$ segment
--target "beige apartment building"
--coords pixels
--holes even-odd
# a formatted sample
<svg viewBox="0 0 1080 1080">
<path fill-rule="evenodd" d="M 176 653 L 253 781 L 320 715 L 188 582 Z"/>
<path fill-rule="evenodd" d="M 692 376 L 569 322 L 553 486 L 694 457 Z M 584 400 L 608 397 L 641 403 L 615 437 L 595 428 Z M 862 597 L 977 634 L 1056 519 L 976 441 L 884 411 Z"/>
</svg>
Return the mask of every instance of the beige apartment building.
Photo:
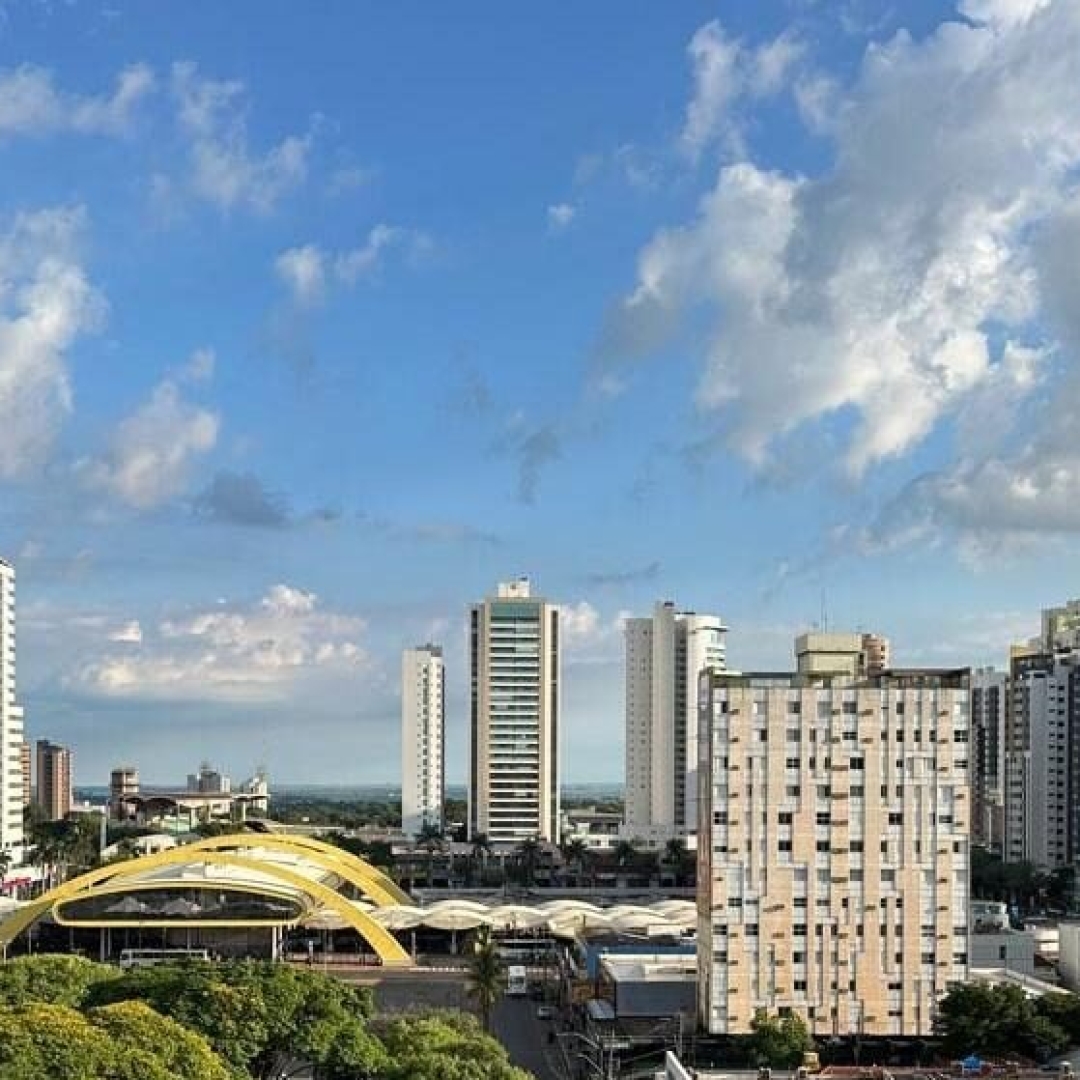
<svg viewBox="0 0 1080 1080">
<path fill-rule="evenodd" d="M 892 670 L 870 675 L 832 674 L 808 657 L 812 673 L 702 674 L 699 686 L 701 736 L 698 893 L 701 1026 L 713 1033 L 747 1033 L 756 1010 L 799 1014 L 817 1035 L 928 1035 L 932 1029 L 936 1000 L 968 973 L 970 675 L 967 670 Z"/>
</svg>

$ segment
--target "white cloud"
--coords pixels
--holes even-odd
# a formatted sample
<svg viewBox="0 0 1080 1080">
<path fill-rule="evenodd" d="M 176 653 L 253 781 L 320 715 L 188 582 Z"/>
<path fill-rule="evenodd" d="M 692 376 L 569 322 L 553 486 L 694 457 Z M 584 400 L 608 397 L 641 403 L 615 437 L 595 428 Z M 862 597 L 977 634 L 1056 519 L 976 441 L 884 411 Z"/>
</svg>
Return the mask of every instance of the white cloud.
<svg viewBox="0 0 1080 1080">
<path fill-rule="evenodd" d="M 275 263 L 275 271 L 288 288 L 297 302 L 306 305 L 320 301 L 324 297 L 326 282 L 326 257 L 322 250 L 315 245 L 310 244 L 289 249 L 280 254 Z"/>
<path fill-rule="evenodd" d="M 117 643 L 132 644 L 142 644 L 143 636 L 141 625 L 138 620 L 129 620 L 111 632 L 108 636 L 109 641 Z"/>
<path fill-rule="evenodd" d="M 561 231 L 570 225 L 576 216 L 576 208 L 572 205 L 567 203 L 551 204 L 547 210 L 548 227 L 554 231 Z"/>
<path fill-rule="evenodd" d="M 45 462 L 59 428 L 72 409 L 72 393 L 64 354 L 82 337 L 100 328 L 107 312 L 104 299 L 86 278 L 79 252 L 87 218 L 82 208 L 62 208 L 19 214 L 7 232 L 0 235 L 0 478 L 10 479 L 27 473 Z"/>
<path fill-rule="evenodd" d="M 155 88 L 155 78 L 149 66 L 138 64 L 124 69 L 117 77 L 115 89 L 111 95 L 86 96 L 59 91 L 54 84 L 52 72 L 29 64 L 0 72 L 0 134 L 42 136 L 59 132 L 90 134 L 121 135 L 130 129 L 137 105 Z"/>
<path fill-rule="evenodd" d="M 184 491 L 192 463 L 215 447 L 220 424 L 218 416 L 209 410 L 185 401 L 176 382 L 166 378 L 153 391 L 149 399 L 116 427 L 105 455 L 95 459 L 83 459 L 76 464 L 76 472 L 89 487 L 107 492 L 114 497 L 137 508 L 149 508 L 160 504 Z"/>
<path fill-rule="evenodd" d="M 379 223 L 373 227 L 362 245 L 335 253 L 310 244 L 288 249 L 279 255 L 275 262 L 275 271 L 298 304 L 308 306 L 322 301 L 331 283 L 347 286 L 355 285 L 359 279 L 375 276 L 391 251 L 401 252 L 407 258 L 421 257 L 431 250 L 432 244 L 426 234 L 413 229 Z"/>
<path fill-rule="evenodd" d="M 224 210 L 243 208 L 264 213 L 270 211 L 283 196 L 303 182 L 307 174 L 311 134 L 288 136 L 275 146 L 260 153 L 250 147 L 243 101 L 245 89 L 240 81 L 219 81 L 201 78 L 194 63 L 178 63 L 172 67 L 172 91 L 178 107 L 179 124 L 190 143 L 191 186 L 194 193 Z"/>
<path fill-rule="evenodd" d="M 622 655 L 624 626 L 630 612 L 620 611 L 610 618 L 605 618 L 589 601 L 581 601 L 575 604 L 565 604 L 559 606 L 561 639 L 564 647 L 564 659 L 566 663 L 594 663 L 611 661 Z"/>
<path fill-rule="evenodd" d="M 688 45 L 694 80 L 694 93 L 687 109 L 681 140 L 683 150 L 692 158 L 697 159 L 708 145 L 718 141 L 727 144 L 730 149 L 737 149 L 741 143 L 735 111 L 741 98 L 763 98 L 777 93 L 785 86 L 791 70 L 803 51 L 801 43 L 791 34 L 785 34 L 756 48 L 749 47 L 728 35 L 720 23 L 714 20 L 698 29 Z"/>
<path fill-rule="evenodd" d="M 833 168 L 816 180 L 765 170 L 746 160 L 723 168 L 692 222 L 658 232 L 639 256 L 637 286 L 621 305 L 600 348 L 608 379 L 613 365 L 659 347 L 676 330 L 712 315 L 697 396 L 702 409 L 723 411 L 727 443 L 745 458 L 763 467 L 796 429 L 825 422 L 846 445 L 842 465 L 855 478 L 877 462 L 907 454 L 941 423 L 987 405 L 987 393 L 1002 380 L 1015 391 L 1014 409 L 1041 380 L 1001 371 L 1023 347 L 1052 348 L 1053 335 L 1041 337 L 1054 295 L 1065 310 L 1075 292 L 1075 248 L 1063 258 L 1060 239 L 1038 243 L 1061 213 L 1080 165 L 1080 80 L 1075 79 L 1075 57 L 1080 54 L 1080 5 L 990 0 L 965 5 L 972 22 L 948 22 L 918 42 L 905 33 L 869 48 L 852 86 L 839 88 L 830 129 L 835 151 Z M 1063 498 L 1061 463 L 1041 440 L 1034 451 L 1051 472 L 1015 489 L 1042 503 Z M 708 85 L 723 86 L 725 38 L 712 30 L 698 48 L 713 52 Z M 1014 451 L 993 460 L 957 466 L 961 474 L 1000 483 L 1001 473 L 985 467 L 1006 460 L 1023 465 L 1028 459 Z M 716 125 L 700 108 L 687 128 L 693 144 Z"/>
<path fill-rule="evenodd" d="M 203 383 L 212 380 L 216 369 L 216 354 L 213 349 L 204 347 L 194 351 L 186 363 L 180 370 L 178 377 L 180 381 L 191 383 Z"/>
<path fill-rule="evenodd" d="M 218 607 L 160 621 L 148 634 L 140 628 L 139 638 L 113 638 L 126 648 L 81 663 L 68 682 L 94 695 L 137 700 L 242 702 L 285 701 L 297 680 L 317 676 L 354 677 L 367 661 L 359 640 L 366 630 L 363 618 L 324 610 L 315 594 L 280 583 L 254 604 Z"/>
</svg>

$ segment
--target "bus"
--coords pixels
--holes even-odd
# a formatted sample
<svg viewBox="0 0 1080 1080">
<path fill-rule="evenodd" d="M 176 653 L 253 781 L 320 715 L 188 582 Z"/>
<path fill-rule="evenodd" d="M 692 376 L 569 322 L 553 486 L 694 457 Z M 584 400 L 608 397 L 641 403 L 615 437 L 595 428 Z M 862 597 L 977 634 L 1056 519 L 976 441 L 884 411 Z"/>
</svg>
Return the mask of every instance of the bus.
<svg viewBox="0 0 1080 1080">
<path fill-rule="evenodd" d="M 119 962 L 120 968 L 127 969 L 193 960 L 200 961 L 211 961 L 210 951 L 206 949 L 170 949 L 126 948 L 121 951 Z"/>
<path fill-rule="evenodd" d="M 506 992 L 508 996 L 523 996 L 527 994 L 528 990 L 527 969 L 523 966 L 517 965 L 513 965 L 507 968 L 507 988 Z"/>
</svg>

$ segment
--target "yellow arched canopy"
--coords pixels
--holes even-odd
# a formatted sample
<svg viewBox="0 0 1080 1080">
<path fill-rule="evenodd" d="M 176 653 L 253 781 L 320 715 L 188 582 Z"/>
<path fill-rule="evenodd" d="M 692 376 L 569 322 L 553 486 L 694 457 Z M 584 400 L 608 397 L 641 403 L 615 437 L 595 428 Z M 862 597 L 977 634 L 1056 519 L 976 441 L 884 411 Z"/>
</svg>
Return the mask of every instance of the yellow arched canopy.
<svg viewBox="0 0 1080 1080">
<path fill-rule="evenodd" d="M 133 887 L 144 872 L 164 867 L 194 863 L 233 867 L 263 874 L 291 887 L 335 912 L 364 938 L 386 966 L 407 966 L 412 963 L 409 955 L 392 935 L 354 904 L 323 883 L 282 865 L 280 861 L 239 854 L 235 851 L 256 851 L 261 848 L 292 854 L 362 888 L 378 907 L 398 902 L 395 895 L 401 892 L 385 876 L 361 860 L 338 849 L 323 852 L 308 844 L 298 844 L 288 837 L 268 837 L 263 834 L 238 834 L 213 838 L 150 855 L 103 866 L 64 883 L 17 910 L 0 922 L 0 949 L 5 950 L 16 937 L 60 902 L 91 892 L 97 884 L 130 880 Z M 384 881 L 393 886 L 393 892 L 386 888 Z"/>
</svg>

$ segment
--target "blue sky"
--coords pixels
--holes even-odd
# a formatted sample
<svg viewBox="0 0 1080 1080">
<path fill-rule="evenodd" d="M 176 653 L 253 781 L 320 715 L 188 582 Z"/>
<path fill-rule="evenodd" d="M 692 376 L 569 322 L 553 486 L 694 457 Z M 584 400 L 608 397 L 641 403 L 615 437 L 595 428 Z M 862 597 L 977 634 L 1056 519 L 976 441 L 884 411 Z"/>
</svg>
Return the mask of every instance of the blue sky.
<svg viewBox="0 0 1080 1080">
<path fill-rule="evenodd" d="M 1035 632 L 1040 607 L 1071 595 L 1080 517 L 1080 453 L 1071 434 L 1080 325 L 1080 89 L 1074 80 L 1080 13 L 1068 0 L 609 3 L 525 9 L 501 4 L 89 3 L 0 4 L 0 549 L 19 570 L 20 684 L 30 734 L 71 742 L 80 783 L 103 782 L 110 764 L 132 760 L 150 780 L 176 779 L 205 756 L 239 776 L 263 762 L 280 781 L 375 782 L 397 777 L 399 650 L 431 636 L 446 643 L 450 673 L 451 780 L 464 777 L 464 609 L 502 579 L 525 572 L 566 610 L 564 774 L 572 782 L 622 776 L 621 617 L 665 598 L 727 619 L 731 662 L 742 667 L 786 665 L 792 635 L 819 620 L 889 633 L 900 663 L 1000 663 L 1012 638 Z"/>
</svg>

